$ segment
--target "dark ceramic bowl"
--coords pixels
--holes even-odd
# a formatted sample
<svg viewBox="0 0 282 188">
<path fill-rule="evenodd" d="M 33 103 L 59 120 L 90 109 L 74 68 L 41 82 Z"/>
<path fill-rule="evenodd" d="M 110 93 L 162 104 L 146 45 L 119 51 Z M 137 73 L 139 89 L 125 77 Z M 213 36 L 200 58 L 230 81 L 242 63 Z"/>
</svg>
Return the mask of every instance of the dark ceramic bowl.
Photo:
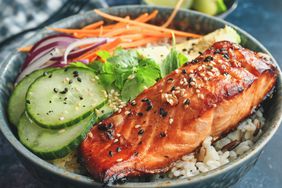
<svg viewBox="0 0 282 188">
<path fill-rule="evenodd" d="M 1 98 L 0 111 L 0 127 L 2 132 L 15 150 L 19 158 L 28 170 L 43 183 L 53 187 L 100 187 L 100 183 L 96 182 L 89 177 L 74 174 L 54 166 L 36 156 L 24 147 L 18 140 L 13 126 L 8 123 L 6 112 L 8 99 L 10 95 L 12 86 L 23 62 L 25 55 L 16 52 L 14 53 L 1 63 L 0 76 L 0 94 Z M 179 187 L 191 187 L 195 188 L 204 187 L 227 187 L 235 183 L 247 172 L 254 166 L 260 154 L 262 149 L 275 133 L 281 121 L 282 106 L 281 101 L 282 92 L 281 77 L 281 73 L 278 79 L 277 86 L 272 99 L 265 104 L 265 110 L 266 124 L 264 127 L 263 133 L 258 141 L 254 145 L 252 149 L 237 159 L 217 169 L 187 179 L 175 180 L 161 180 L 153 182 L 139 182 L 137 183 L 129 182 L 121 187 L 166 187 L 170 186 Z M 207 16 L 197 12 L 185 10 L 181 10 L 177 15 L 173 27 L 179 29 L 204 34 L 215 30 L 216 29 L 224 27 L 224 25 L 229 25 L 235 28 L 241 36 L 243 46 L 250 49 L 270 54 L 258 41 L 248 34 L 235 26 L 222 20 L 212 17 Z M 127 15 L 134 17 L 144 12 L 149 12 L 155 9 L 159 9 L 159 14 L 154 23 L 161 24 L 171 12 L 171 9 L 167 8 L 140 6 L 128 6 L 126 7 L 116 7 L 103 10 L 108 13 L 123 17 Z M 78 27 L 78 28 L 101 19 L 101 17 L 97 16 L 93 11 L 71 17 L 58 22 L 52 25 L 52 27 Z M 44 29 L 25 42 L 25 44 L 33 44 L 41 38 L 51 33 L 51 32 Z M 278 66 L 273 58 L 274 63 Z"/>
</svg>

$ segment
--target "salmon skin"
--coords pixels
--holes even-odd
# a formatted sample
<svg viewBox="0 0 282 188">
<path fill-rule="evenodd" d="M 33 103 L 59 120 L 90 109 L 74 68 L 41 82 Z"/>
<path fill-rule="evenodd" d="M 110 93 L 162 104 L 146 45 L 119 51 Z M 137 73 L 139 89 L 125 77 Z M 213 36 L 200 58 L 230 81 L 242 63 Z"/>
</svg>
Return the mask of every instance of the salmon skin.
<svg viewBox="0 0 282 188">
<path fill-rule="evenodd" d="M 112 116 L 95 125 L 81 145 L 80 150 L 83 161 L 87 169 L 94 179 L 106 183 L 113 182 L 128 177 L 167 172 L 171 167 L 173 162 L 190 153 L 200 146 L 204 139 L 209 135 L 217 138 L 233 129 L 257 107 L 275 85 L 278 72 L 268 56 L 245 49 L 238 45 L 225 41 L 216 43 L 194 60 L 172 72 L 153 86 L 143 91 L 138 97 Z"/>
</svg>

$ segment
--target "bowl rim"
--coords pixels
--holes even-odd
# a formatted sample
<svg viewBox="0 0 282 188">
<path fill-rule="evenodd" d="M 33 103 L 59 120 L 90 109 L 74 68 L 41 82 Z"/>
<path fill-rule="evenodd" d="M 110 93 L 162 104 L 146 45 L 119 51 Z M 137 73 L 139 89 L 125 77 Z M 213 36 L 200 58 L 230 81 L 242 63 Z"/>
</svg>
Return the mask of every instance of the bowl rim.
<svg viewBox="0 0 282 188">
<path fill-rule="evenodd" d="M 165 187 L 176 186 L 183 186 L 189 184 L 193 184 L 216 176 L 220 174 L 228 171 L 241 165 L 243 162 L 248 160 L 255 155 L 259 153 L 262 149 L 269 141 L 275 133 L 281 123 L 282 119 L 282 110 L 280 116 L 275 120 L 275 124 L 270 126 L 267 130 L 257 141 L 254 145 L 252 149 L 248 151 L 233 161 L 232 161 L 213 170 L 191 177 L 183 179 L 175 179 L 167 180 L 167 179 L 150 182 L 129 182 L 121 186 L 123 187 L 144 187 L 161 186 Z M 87 185 L 97 186 L 101 186 L 101 183 L 96 181 L 89 177 L 73 173 L 58 167 L 40 158 L 27 149 L 16 137 L 11 130 L 8 122 L 5 122 L 6 119 L 0 118 L 0 125 L 1 123 L 0 129 L 3 135 L 18 153 L 22 155 L 36 165 L 41 167 L 55 175 L 63 178 L 70 181 L 75 181 Z M 226 21 L 216 17 L 209 16 L 199 12 L 191 10 L 186 10 L 182 9 L 181 12 L 186 13 L 194 14 L 199 16 L 208 18 L 232 27 L 248 38 L 252 41 L 261 49 L 271 57 L 279 72 L 278 79 L 278 83 L 282 84 L 281 72 L 279 65 L 274 58 L 266 48 L 257 40 L 245 31 L 234 25 Z M 128 6 L 119 6 L 108 8 L 100 9 L 103 11 L 109 11 L 117 9 L 128 9 L 133 10 L 137 8 L 145 8 L 158 9 L 159 11 L 172 10 L 172 8 L 158 6 L 134 5 L 130 5 Z M 5 70 L 10 63 L 17 57 L 18 53 L 16 50 L 8 56 L 2 64 L 2 69 L 0 69 L 0 80 L 3 80 Z M 93 13 L 95 14 L 92 10 L 87 12 L 69 17 L 56 22 L 51 25 L 59 25 L 64 22 L 68 21 L 77 17 Z M 21 44 L 26 44 L 35 36 L 46 33 L 46 29 L 41 29 L 28 39 L 24 40 Z M 5 111 L 1 111 L 4 117 L 8 117 L 7 116 Z M 5 83 L 1 82 L 0 86 Z M 86 18 L 84 17 L 79 19 Z"/>
</svg>

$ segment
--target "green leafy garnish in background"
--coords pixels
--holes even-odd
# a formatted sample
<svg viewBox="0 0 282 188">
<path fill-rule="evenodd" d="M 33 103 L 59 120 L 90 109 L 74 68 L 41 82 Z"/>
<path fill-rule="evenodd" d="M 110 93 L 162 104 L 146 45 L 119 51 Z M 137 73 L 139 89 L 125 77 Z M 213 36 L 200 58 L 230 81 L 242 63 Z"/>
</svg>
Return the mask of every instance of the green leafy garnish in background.
<svg viewBox="0 0 282 188">
<path fill-rule="evenodd" d="M 146 88 L 151 86 L 156 83 L 157 80 L 161 78 L 159 66 L 155 62 L 154 60 L 141 56 L 137 51 L 133 50 L 124 50 L 119 48 L 115 50 L 113 55 L 111 56 L 109 52 L 105 51 L 100 51 L 96 53 L 102 61 L 96 61 L 90 64 L 86 65 L 80 62 L 72 63 L 71 66 L 85 67 L 91 68 L 99 77 L 101 82 L 107 91 L 113 89 L 121 93 L 122 100 L 127 101 L 133 99 Z"/>
</svg>

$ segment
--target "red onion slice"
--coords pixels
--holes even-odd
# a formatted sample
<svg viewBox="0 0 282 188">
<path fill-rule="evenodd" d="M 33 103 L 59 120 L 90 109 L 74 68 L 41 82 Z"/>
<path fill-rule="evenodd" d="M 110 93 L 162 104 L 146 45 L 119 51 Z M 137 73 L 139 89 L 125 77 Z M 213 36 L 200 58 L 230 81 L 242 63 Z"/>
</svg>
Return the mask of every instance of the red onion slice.
<svg viewBox="0 0 282 188">
<path fill-rule="evenodd" d="M 49 65 L 46 65 L 46 64 L 52 57 L 60 55 L 61 52 L 60 51 L 58 48 L 54 48 L 52 49 L 44 55 L 37 59 L 34 63 L 30 64 L 29 65 L 29 66 L 24 69 L 18 77 L 16 81 L 17 84 L 20 80 L 21 80 L 27 75 L 31 73 L 36 70 L 43 68 L 44 68 Z"/>
<path fill-rule="evenodd" d="M 77 40 L 77 39 L 70 35 L 60 34 L 58 35 L 54 35 L 46 37 L 42 39 L 36 43 L 34 45 L 28 54 L 23 65 L 23 69 L 33 60 L 35 56 L 39 57 L 41 56 L 37 56 L 39 52 L 40 51 L 38 50 L 43 51 L 43 49 L 46 49 L 46 52 L 54 47 L 62 46 L 65 47 L 69 44 Z M 52 45 L 50 45 L 55 43 L 57 43 L 58 46 Z M 49 50 L 48 48 L 49 46 Z"/>
<path fill-rule="evenodd" d="M 64 58 L 62 64 L 67 64 L 67 60 L 68 56 L 72 50 L 80 46 L 94 43 L 97 43 L 93 45 L 92 48 L 88 49 L 89 50 L 93 49 L 107 42 L 112 39 L 104 38 L 88 38 L 84 39 L 78 40 L 70 44 L 66 49 L 64 54 Z M 83 53 L 85 53 L 85 51 L 81 53 L 77 53 L 80 55 Z"/>
</svg>

